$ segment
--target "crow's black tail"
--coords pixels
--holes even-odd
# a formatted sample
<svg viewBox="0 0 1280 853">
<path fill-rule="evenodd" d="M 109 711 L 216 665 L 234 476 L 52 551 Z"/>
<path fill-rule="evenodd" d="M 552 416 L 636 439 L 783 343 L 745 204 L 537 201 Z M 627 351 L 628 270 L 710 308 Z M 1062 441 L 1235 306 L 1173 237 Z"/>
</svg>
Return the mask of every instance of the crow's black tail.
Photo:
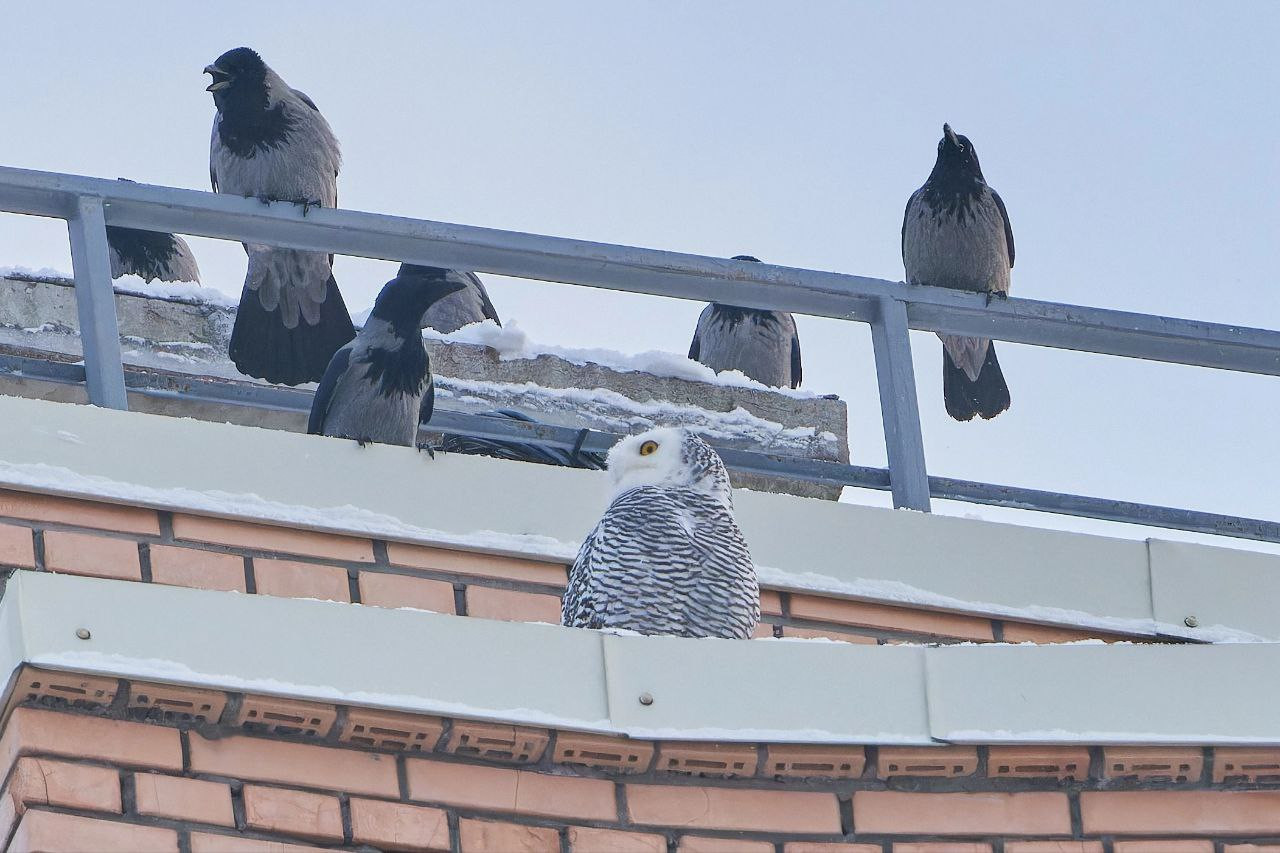
<svg viewBox="0 0 1280 853">
<path fill-rule="evenodd" d="M 319 305 L 319 323 L 310 326 L 301 315 L 294 328 L 285 327 L 279 305 L 271 311 L 264 309 L 257 293 L 246 286 L 243 290 L 229 346 L 229 356 L 241 373 L 279 384 L 294 385 L 321 379 L 334 353 L 356 335 L 353 324 L 334 278 L 329 276 L 325 300 Z"/>
<path fill-rule="evenodd" d="M 954 364 L 949 353 L 944 349 L 944 399 L 947 412 L 953 418 L 959 421 L 970 421 L 976 414 L 985 419 L 991 419 L 1009 408 L 1011 401 L 1009 391 L 996 356 L 994 342 L 988 342 L 986 357 L 977 380 L 971 382 L 963 370 Z"/>
</svg>

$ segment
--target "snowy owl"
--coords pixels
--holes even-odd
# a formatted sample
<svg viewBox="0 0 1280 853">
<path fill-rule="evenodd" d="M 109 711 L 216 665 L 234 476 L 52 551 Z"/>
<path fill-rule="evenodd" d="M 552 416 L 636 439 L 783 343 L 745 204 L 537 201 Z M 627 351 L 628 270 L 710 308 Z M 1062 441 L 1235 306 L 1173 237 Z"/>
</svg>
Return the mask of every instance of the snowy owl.
<svg viewBox="0 0 1280 853">
<path fill-rule="evenodd" d="M 562 609 L 562 624 L 575 627 L 629 629 L 643 634 L 748 639 L 759 620 L 759 597 L 756 573 L 746 543 L 734 518 L 729 475 L 716 451 L 683 428 L 660 428 L 621 440 L 608 454 L 608 469 L 615 486 L 614 497 L 597 525 L 584 542 L 571 570 Z"/>
</svg>

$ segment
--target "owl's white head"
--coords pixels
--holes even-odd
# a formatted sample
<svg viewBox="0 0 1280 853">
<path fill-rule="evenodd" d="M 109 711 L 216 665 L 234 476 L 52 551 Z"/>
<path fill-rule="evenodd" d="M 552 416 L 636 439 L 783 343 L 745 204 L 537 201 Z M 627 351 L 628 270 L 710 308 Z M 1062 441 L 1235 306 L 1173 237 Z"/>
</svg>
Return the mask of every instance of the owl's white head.
<svg viewBox="0 0 1280 853">
<path fill-rule="evenodd" d="M 659 486 L 696 488 L 731 503 L 731 491 L 727 470 L 716 451 L 694 434 L 683 428 L 663 427 L 620 440 L 608 453 L 607 464 L 617 494 L 642 486 Z"/>
</svg>

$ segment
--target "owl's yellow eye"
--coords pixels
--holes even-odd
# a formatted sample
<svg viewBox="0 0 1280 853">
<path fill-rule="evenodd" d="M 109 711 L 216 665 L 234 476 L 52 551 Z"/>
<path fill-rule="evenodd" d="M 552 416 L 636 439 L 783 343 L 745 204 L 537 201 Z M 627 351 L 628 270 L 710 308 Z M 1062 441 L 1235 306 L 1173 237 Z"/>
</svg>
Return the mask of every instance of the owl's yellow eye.
<svg viewBox="0 0 1280 853">
<path fill-rule="evenodd" d="M 658 443 L 651 440 L 643 443 L 639 449 L 640 455 L 645 456 L 651 455 L 653 453 L 658 449 Z"/>
</svg>

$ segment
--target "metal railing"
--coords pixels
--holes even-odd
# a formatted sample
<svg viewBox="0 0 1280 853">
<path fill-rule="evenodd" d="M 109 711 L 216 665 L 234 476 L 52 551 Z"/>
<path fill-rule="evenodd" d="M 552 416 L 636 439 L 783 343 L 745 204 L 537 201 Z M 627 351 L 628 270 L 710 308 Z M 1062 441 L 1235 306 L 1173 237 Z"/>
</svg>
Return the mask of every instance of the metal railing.
<svg viewBox="0 0 1280 853">
<path fill-rule="evenodd" d="M 983 295 L 872 278 L 335 209 L 311 208 L 196 191 L 0 166 L 0 211 L 58 218 L 68 222 L 84 357 L 83 377 L 92 403 L 125 409 L 127 388 L 154 395 L 217 393 L 218 383 L 184 382 L 185 390 L 158 388 L 135 375 L 128 383 L 121 356 L 105 230 L 106 224 L 461 269 L 556 282 L 852 320 L 870 324 L 888 461 L 887 470 L 722 449 L 730 468 L 829 484 L 891 490 L 894 506 L 929 511 L 932 497 L 1278 542 L 1280 523 L 1262 520 L 930 476 L 926 468 L 909 336 L 909 329 L 986 337 L 1010 342 L 1269 375 L 1280 375 L 1280 332 L 1112 310 L 1014 298 L 988 303 Z M 440 410 L 431 429 L 573 447 L 580 430 L 505 421 Z M 309 392 L 264 388 L 235 393 L 243 406 L 309 408 Z M 44 369 L 57 381 L 80 381 L 77 367 L 25 365 L 27 376 Z M 603 451 L 618 437 L 594 432 L 581 446 Z"/>
</svg>

